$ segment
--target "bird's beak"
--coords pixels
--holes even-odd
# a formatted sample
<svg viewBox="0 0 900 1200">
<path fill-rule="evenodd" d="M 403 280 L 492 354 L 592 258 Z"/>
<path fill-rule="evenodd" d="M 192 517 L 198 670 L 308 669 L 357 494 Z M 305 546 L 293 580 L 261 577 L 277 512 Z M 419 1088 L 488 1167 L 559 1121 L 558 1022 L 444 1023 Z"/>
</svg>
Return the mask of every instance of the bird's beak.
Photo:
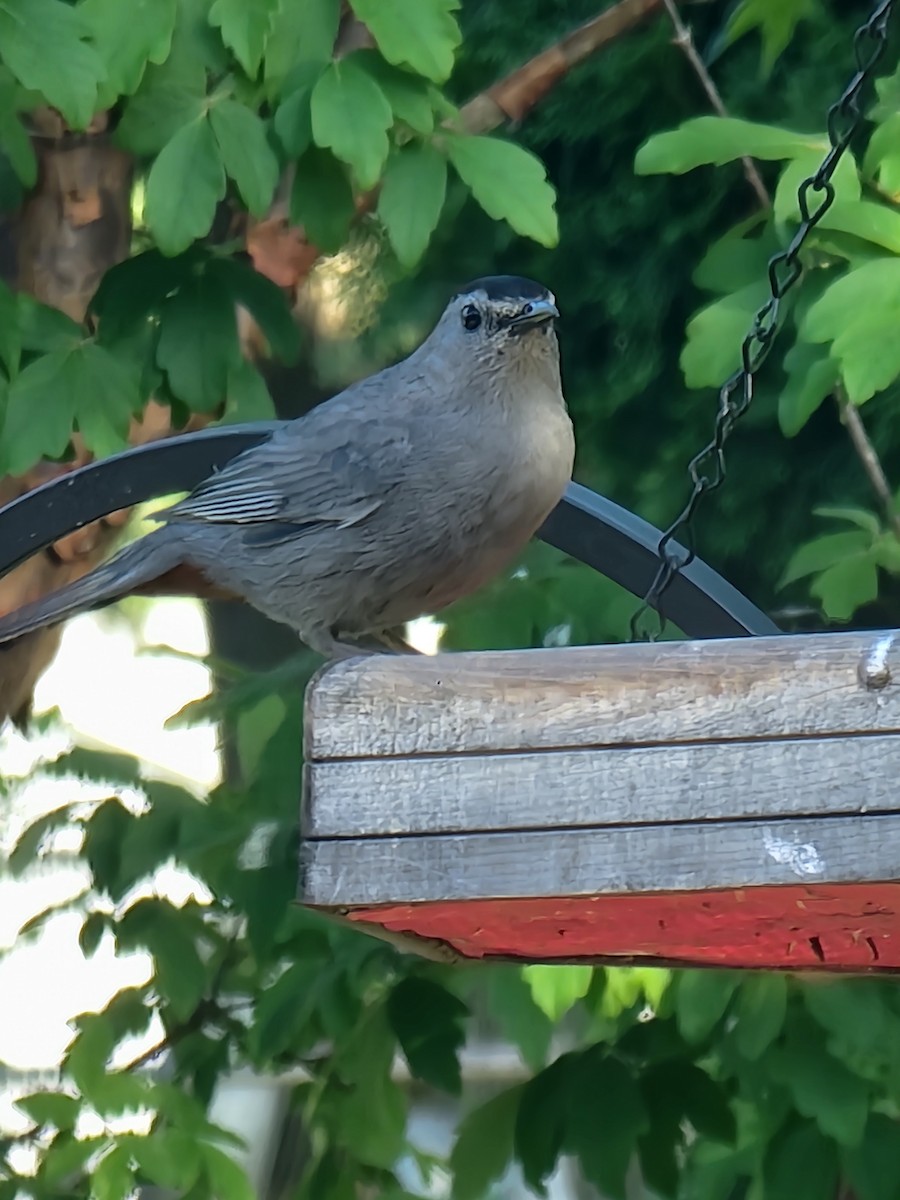
<svg viewBox="0 0 900 1200">
<path fill-rule="evenodd" d="M 548 300 L 535 300 L 526 305 L 518 315 L 509 319 L 508 326 L 512 332 L 518 334 L 537 327 L 544 325 L 560 316 L 559 311 L 554 303 Z"/>
</svg>

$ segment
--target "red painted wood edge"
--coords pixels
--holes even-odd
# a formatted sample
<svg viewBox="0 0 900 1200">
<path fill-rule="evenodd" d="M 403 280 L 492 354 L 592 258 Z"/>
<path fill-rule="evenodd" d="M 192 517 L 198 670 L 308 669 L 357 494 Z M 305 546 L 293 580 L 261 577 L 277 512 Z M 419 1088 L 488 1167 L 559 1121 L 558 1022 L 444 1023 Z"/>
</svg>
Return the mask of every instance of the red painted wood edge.
<svg viewBox="0 0 900 1200">
<path fill-rule="evenodd" d="M 376 906 L 345 911 L 348 919 L 419 938 L 441 941 L 466 958 L 504 957 L 539 963 L 557 960 L 625 958 L 677 962 L 687 965 L 802 970 L 897 971 L 900 967 L 900 883 L 878 883 L 745 888 L 737 890 L 525 899 L 505 899 Z"/>
</svg>

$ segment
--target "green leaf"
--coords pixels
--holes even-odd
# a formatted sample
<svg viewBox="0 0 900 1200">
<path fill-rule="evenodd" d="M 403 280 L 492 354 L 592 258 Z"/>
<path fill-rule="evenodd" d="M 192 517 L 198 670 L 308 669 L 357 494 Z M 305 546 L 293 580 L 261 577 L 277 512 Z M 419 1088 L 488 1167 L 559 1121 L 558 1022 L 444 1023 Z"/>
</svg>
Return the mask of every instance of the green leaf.
<svg viewBox="0 0 900 1200">
<path fill-rule="evenodd" d="M 873 546 L 868 554 L 855 557 L 833 565 L 818 576 L 811 586 L 811 593 L 822 601 L 823 610 L 829 618 L 840 621 L 847 620 L 861 607 L 875 600 L 878 594 L 878 584 L 876 560 Z"/>
<path fill-rule="evenodd" d="M 752 324 L 754 315 L 769 293 L 768 283 L 760 279 L 738 291 L 719 298 L 697 312 L 687 324 L 686 341 L 679 360 L 686 384 L 690 388 L 719 387 L 740 364 L 742 342 Z"/>
<path fill-rule="evenodd" d="M 804 152 L 787 163 L 780 174 L 773 202 L 773 209 L 776 223 L 799 222 L 800 216 L 798 191 L 805 180 L 815 174 L 822 159 L 822 151 L 817 149 Z M 833 207 L 851 211 L 856 209 L 860 203 L 861 186 L 855 161 L 852 155 L 847 151 L 840 160 L 832 178 L 836 199 Z M 809 197 L 810 209 L 815 210 L 820 198 L 814 190 Z M 819 221 L 826 228 L 830 208 Z M 835 228 L 842 228 L 839 221 Z"/>
<path fill-rule="evenodd" d="M 102 81 L 100 104 L 112 105 L 120 95 L 132 95 L 139 86 L 148 62 L 161 65 L 169 55 L 176 19 L 176 0 L 132 0 L 126 5 L 117 0 L 82 0 L 77 10 L 90 28 L 92 43 L 103 64 L 106 78 Z"/>
<path fill-rule="evenodd" d="M 376 211 L 386 227 L 390 241 L 399 260 L 405 267 L 411 267 L 421 258 L 438 223 L 446 194 L 447 161 L 430 145 L 411 143 L 389 158 Z"/>
<path fill-rule="evenodd" d="M 130 755 L 85 747 L 76 745 L 69 751 L 42 765 L 42 773 L 58 778 L 76 778 L 104 784 L 119 785 L 126 788 L 138 785 L 142 779 L 140 762 Z"/>
<path fill-rule="evenodd" d="M 523 968 L 522 976 L 530 988 L 534 1001 L 553 1023 L 557 1023 L 574 1005 L 577 1001 L 586 995 L 593 977 L 593 968 L 589 966 L 543 965 L 531 965 Z"/>
<path fill-rule="evenodd" d="M 833 565 L 821 573 L 811 586 L 811 593 L 822 601 L 822 609 L 829 618 L 840 621 L 848 620 L 860 608 L 876 600 L 878 596 L 878 584 L 877 567 L 884 557 L 884 542 L 873 544 L 867 552 Z"/>
<path fill-rule="evenodd" d="M 389 146 L 387 131 L 393 125 L 393 112 L 385 95 L 373 78 L 352 56 L 328 66 L 313 87 L 310 103 L 312 135 L 317 146 L 331 149 L 335 156 L 350 166 L 361 188 L 370 189 L 377 183 L 388 155 Z"/>
<path fill-rule="evenodd" d="M 390 1078 L 396 1042 L 383 1007 L 368 1010 L 356 1036 L 345 1041 L 339 1049 L 336 1065 L 342 1084 L 331 1095 L 337 1111 L 335 1115 L 335 1140 L 351 1152 L 358 1161 L 388 1170 L 393 1168 L 405 1145 L 406 1115 L 407 1104 L 403 1089 Z"/>
<path fill-rule="evenodd" d="M 832 205 L 819 222 L 821 228 L 834 230 L 858 237 L 890 251 L 895 254 L 900 254 L 900 213 L 885 205 L 868 200 L 858 200 L 854 202 L 839 201 Z"/>
<path fill-rule="evenodd" d="M 282 362 L 289 365 L 298 360 L 301 344 L 298 326 L 283 292 L 278 286 L 247 263 L 238 259 L 213 258 L 208 264 L 206 272 L 210 287 L 220 286 L 229 293 L 234 301 L 247 309 L 259 326 L 273 351 Z"/>
<path fill-rule="evenodd" d="M 131 1156 L 126 1146 L 116 1146 L 108 1153 L 102 1157 L 91 1173 L 91 1190 L 92 1200 L 125 1200 L 132 1195 L 134 1188 L 134 1173 L 131 1166 Z"/>
<path fill-rule="evenodd" d="M 105 1135 L 76 1139 L 70 1132 L 61 1132 L 53 1140 L 42 1157 L 39 1177 L 42 1184 L 56 1185 L 62 1183 L 69 1184 L 71 1175 L 78 1175 L 92 1157 L 103 1149 L 109 1142 Z"/>
<path fill-rule="evenodd" d="M 120 862 L 122 843 L 126 833 L 135 819 L 116 798 L 110 798 L 99 805 L 85 825 L 85 835 L 83 853 L 92 873 L 92 882 L 98 890 L 107 892 L 114 900 L 120 900 L 125 891 L 120 878 Z"/>
<path fill-rule="evenodd" d="M 352 0 L 352 7 L 359 20 L 369 29 L 386 60 L 394 64 L 404 64 L 437 83 L 443 83 L 453 70 L 455 52 L 461 41 L 460 25 L 452 14 L 459 6 L 459 0 Z"/>
<path fill-rule="evenodd" d="M 895 1040 L 898 1019 L 893 1010 L 891 989 L 874 980 L 822 980 L 817 987 L 810 983 L 803 987 L 802 993 L 805 1006 L 818 1025 L 826 1032 L 828 1049 L 853 1069 L 861 1062 L 876 1063 L 884 1060 L 886 1048 Z"/>
<path fill-rule="evenodd" d="M 117 1041 L 113 1023 L 109 1017 L 102 1014 L 87 1014 L 78 1019 L 79 1031 L 67 1051 L 65 1061 L 67 1073 L 88 1102 L 93 1103 L 94 1092 L 104 1083 L 107 1063 Z"/>
<path fill-rule="evenodd" d="M 279 83 L 302 62 L 313 62 L 325 65 L 331 61 L 340 19 L 340 0 L 306 0 L 303 4 L 285 3 L 275 16 L 265 55 L 264 75 L 268 82 Z"/>
<path fill-rule="evenodd" d="M 146 1137 L 134 1136 L 129 1139 L 127 1144 L 142 1176 L 161 1187 L 182 1192 L 190 1188 L 198 1178 L 201 1170 L 201 1153 L 203 1157 L 203 1165 L 207 1167 L 206 1148 L 199 1145 L 195 1139 L 180 1131 L 173 1129 L 162 1129 Z"/>
<path fill-rule="evenodd" d="M 498 965 L 493 967 L 488 979 L 487 1001 L 492 1017 L 501 1027 L 506 1037 L 516 1045 L 528 1066 L 535 1071 L 545 1065 L 554 1026 L 544 1012 L 535 1003 L 531 989 L 522 977 L 522 968 L 511 965 Z"/>
<path fill-rule="evenodd" d="M 26 366 L 10 384 L 2 436 L 2 462 L 4 473 L 20 476 L 43 457 L 59 458 L 68 447 L 74 423 L 74 396 L 69 389 L 72 350 L 57 350 L 44 355 Z"/>
<path fill-rule="evenodd" d="M 37 158 L 30 137 L 21 120 L 9 109 L 0 109 L 0 148 L 7 157 L 20 183 L 27 189 L 33 188 L 37 180 Z"/>
<path fill-rule="evenodd" d="M 296 1041 L 308 1023 L 331 977 L 324 959 L 312 956 L 293 963 L 272 983 L 266 987 L 255 1006 L 249 1038 L 249 1047 L 256 1061 L 262 1063 L 271 1060 L 285 1051 Z"/>
<path fill-rule="evenodd" d="M 303 227 L 310 241 L 325 253 L 336 253 L 343 245 L 355 212 L 353 193 L 343 168 L 331 154 L 311 146 L 296 164 L 290 202 L 290 216 L 292 222 Z"/>
<path fill-rule="evenodd" d="M 248 76 L 252 79 L 257 75 L 272 27 L 275 14 L 281 6 L 280 0 L 215 0 L 209 11 L 209 20 L 212 25 L 219 27 L 223 41 L 232 51 Z"/>
<path fill-rule="evenodd" d="M 679 1091 L 685 1115 L 698 1134 L 705 1138 L 729 1144 L 735 1141 L 737 1134 L 735 1117 L 724 1089 L 695 1063 L 666 1063 L 660 1069 L 672 1072 L 674 1085 Z"/>
<path fill-rule="evenodd" d="M 171 391 L 194 411 L 209 412 L 224 402 L 229 371 L 241 361 L 233 297 L 218 284 L 215 272 L 195 275 L 166 302 L 162 310 L 162 324 L 156 355 L 157 364 L 165 371 Z"/>
<path fill-rule="evenodd" d="M 896 202 L 900 195 L 900 112 L 893 112 L 874 129 L 865 152 L 863 169 L 867 177 L 876 177 L 881 191 Z"/>
<path fill-rule="evenodd" d="M 699 1043 L 709 1035 L 724 1015 L 739 982 L 739 976 L 733 972 L 714 970 L 687 970 L 677 977 L 675 992 L 675 1011 L 678 1028 L 685 1040 L 691 1043 Z"/>
<path fill-rule="evenodd" d="M 892 533 L 887 532 L 876 540 L 873 548 L 875 560 L 878 566 L 892 574 L 900 574 L 900 543 Z"/>
<path fill-rule="evenodd" d="M 784 1045 L 769 1050 L 767 1059 L 772 1077 L 788 1089 L 798 1110 L 803 1116 L 815 1120 L 823 1134 L 846 1146 L 857 1146 L 862 1139 L 869 1111 L 870 1085 L 831 1055 L 826 1048 L 822 1035 L 813 1025 L 796 1023 L 789 1029 Z"/>
<path fill-rule="evenodd" d="M 256 1200 L 256 1193 L 243 1169 L 225 1152 L 207 1143 L 200 1143 L 198 1147 L 203 1159 L 203 1163 L 215 1200 Z"/>
<path fill-rule="evenodd" d="M 496 220 L 505 220 L 518 233 L 552 249 L 558 242 L 558 226 L 555 208 L 555 194 L 540 160 L 522 147 L 493 137 L 447 135 L 447 155 L 460 177 L 470 188 L 475 199 L 488 215 Z"/>
<path fill-rule="evenodd" d="M 150 249 L 125 260 L 106 271 L 90 303 L 89 311 L 99 319 L 99 340 L 105 344 L 116 342 L 134 334 L 137 328 L 146 325 L 149 316 L 158 312 L 166 298 L 185 282 L 196 269 L 199 256 L 191 250 L 183 256 L 167 257 L 155 249 Z"/>
<path fill-rule="evenodd" d="M 894 1120 L 881 1113 L 870 1113 L 863 1138 L 859 1146 L 842 1148 L 842 1162 L 854 1195 L 860 1200 L 895 1200 L 900 1192 L 900 1125 Z"/>
<path fill-rule="evenodd" d="M 764 160 L 779 160 L 795 157 L 809 151 L 825 154 L 829 146 L 823 135 L 804 135 L 777 127 L 755 123 L 732 117 L 702 116 L 687 120 L 678 129 L 653 135 L 639 150 L 635 160 L 635 172 L 640 175 L 667 173 L 682 174 L 702 165 L 721 165 L 746 156 Z"/>
<path fill-rule="evenodd" d="M 772 973 L 761 973 L 747 977 L 740 985 L 734 1010 L 735 1022 L 734 1034 L 738 1050 L 746 1059 L 757 1060 L 780 1033 L 784 1023 L 787 1004 L 787 982 L 783 975 Z"/>
<path fill-rule="evenodd" d="M 147 180 L 144 212 L 146 221 L 164 254 L 177 255 L 210 230 L 218 201 L 225 195 L 225 174 L 218 144 L 209 121 L 204 117 L 181 127 L 159 153 L 151 168 Z"/>
<path fill-rule="evenodd" d="M 90 889 L 85 888 L 76 892 L 62 901 L 50 904 L 27 919 L 19 928 L 17 934 L 17 940 L 24 943 L 25 939 L 43 930 L 49 921 L 60 915 L 73 913 L 82 916 L 89 901 Z"/>
<path fill-rule="evenodd" d="M 769 224 L 756 236 L 748 236 L 745 222 L 710 245 L 703 258 L 695 270 L 692 279 L 696 286 L 705 290 L 725 295 L 736 292 L 765 278 L 768 260 L 779 249 Z"/>
<path fill-rule="evenodd" d="M 402 69 L 390 66 L 376 50 L 363 50 L 356 53 L 356 58 L 375 79 L 388 99 L 396 119 L 403 122 L 418 134 L 427 135 L 434 131 L 435 111 L 430 89 L 423 79 Z"/>
<path fill-rule="evenodd" d="M 815 516 L 847 522 L 876 536 L 881 532 L 881 524 L 877 516 L 873 513 L 862 509 L 840 506 L 818 506 L 812 510 Z"/>
<path fill-rule="evenodd" d="M 37 159 L 29 136 L 22 122 L 17 115 L 17 110 L 19 98 L 17 85 L 11 77 L 0 74 L 0 148 L 7 157 L 19 181 L 27 188 L 33 187 L 37 178 Z"/>
<path fill-rule="evenodd" d="M 80 948 L 85 957 L 92 957 L 99 947 L 104 934 L 111 924 L 109 916 L 102 912 L 92 912 L 85 919 L 80 930 L 78 939 Z"/>
<path fill-rule="evenodd" d="M 0 358 L 9 375 L 14 376 L 18 369 L 21 350 L 21 335 L 19 311 L 15 294 L 0 280 Z"/>
<path fill-rule="evenodd" d="M 6 859 L 6 867 L 13 876 L 18 876 L 41 856 L 44 850 L 48 837 L 63 827 L 72 827 L 73 804 L 66 804 L 40 816 L 30 823 L 21 834 Z"/>
<path fill-rule="evenodd" d="M 762 44 L 762 63 L 764 75 L 769 74 L 775 62 L 789 43 L 797 25 L 803 20 L 814 15 L 815 9 L 812 0 L 778 0 L 777 4 L 769 0 L 742 0 L 729 17 L 726 36 L 731 43 L 754 28 L 759 28 Z"/>
<path fill-rule="evenodd" d="M 80 430 L 88 447 L 100 458 L 126 446 L 131 414 L 140 410 L 141 401 L 136 374 L 123 362 L 95 343 L 85 341 L 70 350 L 54 351 L 31 363 L 19 374 L 10 387 L 3 438 L 7 467 L 14 474 L 29 466 L 43 454 L 58 458 L 68 444 L 73 425 Z M 40 438 L 34 438 L 34 412 L 41 412 Z"/>
<path fill-rule="evenodd" d="M 515 1124 L 514 1147 L 526 1182 L 531 1189 L 541 1195 L 545 1195 L 544 1182 L 555 1168 L 559 1156 L 562 1151 L 568 1122 L 568 1114 L 566 1101 L 574 1072 L 579 1068 L 579 1057 L 566 1053 L 526 1083 L 522 1090 Z"/>
<path fill-rule="evenodd" d="M 455 1095 L 462 1089 L 458 1052 L 465 1040 L 463 1021 L 469 1012 L 466 1005 L 457 997 L 436 983 L 421 977 L 411 976 L 402 980 L 391 992 L 387 1004 L 388 1020 L 397 1037 L 413 1076 Z"/>
<path fill-rule="evenodd" d="M 779 581 L 780 588 L 801 578 L 818 573 L 850 557 L 855 557 L 871 548 L 872 538 L 861 531 L 846 531 L 840 533 L 825 535 L 799 547 L 792 556 Z"/>
<path fill-rule="evenodd" d="M 23 292 L 17 296 L 23 350 L 38 353 L 71 349 L 80 344 L 85 335 L 83 328 L 64 313 L 48 305 L 43 304 Z"/>
<path fill-rule="evenodd" d="M 566 1096 L 569 1109 L 566 1136 L 566 1148 L 577 1155 L 586 1178 L 604 1195 L 619 1200 L 625 1200 L 627 1173 L 640 1135 L 648 1126 L 647 1116 L 639 1090 L 631 1073 L 622 1062 L 607 1055 L 605 1048 L 596 1047 L 581 1055 Z"/>
<path fill-rule="evenodd" d="M 450 1156 L 450 1167 L 453 1174 L 452 1200 L 481 1200 L 489 1193 L 490 1185 L 502 1177 L 508 1166 L 512 1156 L 514 1130 L 522 1089 L 521 1085 L 506 1090 L 467 1114 L 459 1124 L 455 1143 Z"/>
<path fill-rule="evenodd" d="M 71 1131 L 74 1127 L 80 1111 L 80 1102 L 74 1097 L 63 1093 L 46 1091 L 34 1093 L 20 1098 L 15 1101 L 17 1107 L 39 1126 L 51 1125 L 60 1130 Z"/>
<path fill-rule="evenodd" d="M 151 1085 L 146 1077 L 119 1071 L 105 1074 L 94 1083 L 90 1096 L 91 1105 L 103 1117 L 118 1117 L 128 1113 L 135 1113 L 147 1107 L 151 1100 Z"/>
<path fill-rule="evenodd" d="M 257 776 L 261 760 L 271 739 L 286 717 L 286 705 L 278 695 L 270 694 L 260 699 L 257 704 L 241 712 L 237 719 L 236 739 L 239 759 L 243 778 L 247 781 L 254 780 Z"/>
<path fill-rule="evenodd" d="M 145 947 L 153 955 L 156 966 L 156 983 L 160 992 L 168 1001 L 176 1017 L 183 1021 L 191 1016 L 203 996 L 207 981 L 206 967 L 200 956 L 189 916 L 166 901 L 154 898 L 137 900 L 118 922 L 117 935 L 119 946 L 125 948 Z"/>
<path fill-rule="evenodd" d="M 225 171 L 236 185 L 248 209 L 253 215 L 261 216 L 266 213 L 273 197 L 279 174 L 278 160 L 267 139 L 264 125 L 255 112 L 234 100 L 224 99 L 213 105 L 209 113 L 209 119 L 218 144 Z"/>
<path fill-rule="evenodd" d="M 181 129 L 201 119 L 205 111 L 206 69 L 203 59 L 197 55 L 191 38 L 183 21 L 175 30 L 169 55 L 162 64 L 148 66 L 134 95 L 127 103 L 114 135 L 117 142 L 126 149 L 141 157 L 157 153 L 165 147 Z M 127 6 L 121 5 L 122 11 L 127 13 Z"/>
<path fill-rule="evenodd" d="M 900 258 L 883 258 L 864 263 L 835 280 L 809 309 L 801 326 L 801 336 L 812 343 L 832 342 L 831 354 L 839 362 L 848 396 L 853 403 L 861 404 L 886 387 L 900 374 L 900 340 L 892 335 L 900 318 Z"/>
<path fill-rule="evenodd" d="M 220 424 L 236 424 L 275 419 L 277 415 L 272 398 L 264 379 L 252 364 L 245 359 L 230 368 L 226 385 L 226 406 Z"/>
<path fill-rule="evenodd" d="M 100 459 L 127 447 L 131 415 L 140 412 L 142 406 L 137 366 L 127 363 L 95 343 L 87 342 L 69 354 L 66 377 L 75 404 L 75 424 L 88 448 Z"/>
<path fill-rule="evenodd" d="M 51 106 L 57 108 L 75 129 L 87 128 L 96 106 L 98 83 L 104 75 L 103 63 L 93 47 L 83 40 L 88 30 L 79 10 L 59 0 L 1 0 L 0 5 L 0 55 L 12 73 L 25 88 L 39 92 Z"/>
<path fill-rule="evenodd" d="M 832 394 L 838 381 L 838 365 L 829 355 L 805 343 L 797 341 L 784 356 L 784 366 L 788 379 L 779 396 L 778 403 L 778 419 L 782 432 L 788 437 L 793 437 L 802 429 L 827 396 Z"/>
<path fill-rule="evenodd" d="M 793 1127 L 788 1133 L 771 1141 L 767 1152 L 763 1170 L 765 1200 L 834 1200 L 838 1184 L 838 1165 L 836 1148 L 833 1141 L 824 1137 L 813 1124 L 805 1123 Z"/>
<path fill-rule="evenodd" d="M 136 817 L 126 830 L 121 844 L 119 869 L 121 881 L 130 887 L 149 878 L 171 858 L 180 841 L 184 825 L 192 818 L 197 818 L 204 807 L 192 794 L 174 785 L 160 781 L 144 782 L 144 787 L 151 805 L 150 809 Z"/>
<path fill-rule="evenodd" d="M 286 154 L 295 157 L 302 155 L 310 145 L 312 138 L 310 103 L 313 88 L 325 69 L 320 62 L 300 63 L 292 73 L 285 87 L 285 96 L 275 114 L 273 123 L 276 134 Z"/>
</svg>

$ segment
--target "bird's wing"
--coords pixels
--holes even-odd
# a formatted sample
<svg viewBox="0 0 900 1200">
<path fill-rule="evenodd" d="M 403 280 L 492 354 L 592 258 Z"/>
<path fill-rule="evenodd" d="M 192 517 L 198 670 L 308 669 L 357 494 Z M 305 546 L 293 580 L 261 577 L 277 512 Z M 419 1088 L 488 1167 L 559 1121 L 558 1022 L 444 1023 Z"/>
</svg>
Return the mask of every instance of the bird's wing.
<svg viewBox="0 0 900 1200">
<path fill-rule="evenodd" d="M 326 524 L 347 527 L 365 519 L 380 507 L 388 493 L 401 481 L 410 452 L 409 426 L 396 419 L 361 415 L 357 407 L 340 404 L 313 410 L 310 414 L 277 430 L 269 440 L 241 454 L 223 470 L 209 477 L 182 501 L 158 515 L 169 522 L 205 522 L 239 524 L 277 523 L 283 526 Z"/>
</svg>

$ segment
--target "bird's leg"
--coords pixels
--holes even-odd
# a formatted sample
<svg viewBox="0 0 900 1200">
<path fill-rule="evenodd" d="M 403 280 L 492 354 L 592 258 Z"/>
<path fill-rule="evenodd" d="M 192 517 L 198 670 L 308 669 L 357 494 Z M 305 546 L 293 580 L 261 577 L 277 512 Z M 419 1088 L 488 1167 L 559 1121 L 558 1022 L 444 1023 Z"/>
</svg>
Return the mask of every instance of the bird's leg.
<svg viewBox="0 0 900 1200">
<path fill-rule="evenodd" d="M 335 629 L 318 629 L 304 631 L 302 639 L 311 650 L 329 660 L 338 660 L 378 653 L 375 648 L 366 648 L 343 634 L 339 635 Z"/>
<path fill-rule="evenodd" d="M 393 653 L 400 654 L 420 654 L 421 652 L 411 645 L 394 630 L 382 630 L 377 632 L 373 635 L 386 649 Z"/>
<path fill-rule="evenodd" d="M 355 635 L 333 629 L 325 637 L 317 630 L 315 646 L 308 642 L 312 648 L 332 659 L 374 655 L 379 653 L 406 654 L 416 654 L 420 653 L 393 630 L 375 630 L 365 634 Z"/>
</svg>

